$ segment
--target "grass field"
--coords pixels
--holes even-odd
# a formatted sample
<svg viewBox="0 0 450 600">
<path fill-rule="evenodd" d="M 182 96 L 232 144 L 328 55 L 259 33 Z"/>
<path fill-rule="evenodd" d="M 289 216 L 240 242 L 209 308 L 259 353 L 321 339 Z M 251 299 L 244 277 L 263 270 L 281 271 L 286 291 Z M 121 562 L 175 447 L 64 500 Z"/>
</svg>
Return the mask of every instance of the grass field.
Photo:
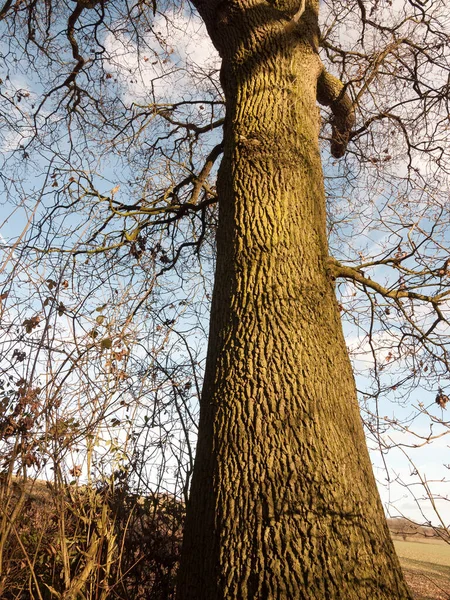
<svg viewBox="0 0 450 600">
<path fill-rule="evenodd" d="M 450 600 L 450 545 L 442 541 L 436 540 L 406 541 L 394 539 L 394 544 L 408 583 L 414 595 L 415 600 Z"/>
</svg>

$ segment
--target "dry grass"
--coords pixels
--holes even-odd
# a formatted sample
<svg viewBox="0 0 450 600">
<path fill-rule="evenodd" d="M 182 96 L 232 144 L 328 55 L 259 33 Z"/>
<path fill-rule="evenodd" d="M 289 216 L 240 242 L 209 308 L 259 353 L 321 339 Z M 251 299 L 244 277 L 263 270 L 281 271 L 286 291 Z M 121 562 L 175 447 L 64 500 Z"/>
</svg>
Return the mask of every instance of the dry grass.
<svg viewBox="0 0 450 600">
<path fill-rule="evenodd" d="M 414 595 L 414 600 L 450 600 L 450 545 L 438 539 L 406 541 L 394 539 L 394 544 L 408 583 Z"/>
</svg>

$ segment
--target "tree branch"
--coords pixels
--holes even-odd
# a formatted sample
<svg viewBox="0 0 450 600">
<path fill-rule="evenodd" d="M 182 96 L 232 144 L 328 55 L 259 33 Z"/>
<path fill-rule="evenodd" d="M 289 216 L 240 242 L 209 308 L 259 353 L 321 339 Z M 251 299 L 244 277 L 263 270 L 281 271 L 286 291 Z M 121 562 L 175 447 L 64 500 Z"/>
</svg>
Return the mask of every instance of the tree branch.
<svg viewBox="0 0 450 600">
<path fill-rule="evenodd" d="M 355 116 L 353 104 L 349 96 L 346 92 L 346 87 L 340 80 L 329 73 L 324 68 L 318 80 L 317 91 L 317 99 L 320 104 L 330 107 L 333 114 L 332 127 L 331 154 L 336 158 L 341 158 L 345 154 L 351 131 L 355 122 Z"/>
<path fill-rule="evenodd" d="M 302 15 L 305 10 L 306 4 L 306 0 L 268 0 L 268 3 L 277 10 L 283 13 L 286 18 L 295 22 L 299 21 Z"/>
<path fill-rule="evenodd" d="M 334 258 L 329 257 L 327 263 L 327 269 L 331 277 L 335 279 L 341 277 L 355 281 L 375 291 L 386 298 L 390 298 L 395 300 L 403 298 L 409 298 L 431 303 L 436 309 L 439 303 L 450 297 L 450 291 L 443 292 L 434 296 L 426 295 L 404 289 L 389 289 L 365 276 L 362 271 L 350 266 L 343 265 Z"/>
<path fill-rule="evenodd" d="M 12 4 L 12 0 L 7 0 L 3 6 L 0 10 L 0 21 L 4 19 L 8 11 Z"/>
</svg>

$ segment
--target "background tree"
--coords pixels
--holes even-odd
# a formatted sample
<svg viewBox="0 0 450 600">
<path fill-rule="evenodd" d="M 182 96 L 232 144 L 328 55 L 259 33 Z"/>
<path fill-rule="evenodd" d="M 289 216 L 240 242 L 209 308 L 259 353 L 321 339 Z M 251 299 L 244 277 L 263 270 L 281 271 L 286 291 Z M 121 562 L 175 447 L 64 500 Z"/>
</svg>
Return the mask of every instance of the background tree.
<svg viewBox="0 0 450 600">
<path fill-rule="evenodd" d="M 202 308 L 209 298 L 219 198 L 216 282 L 195 477 L 186 536 L 186 558 L 181 573 L 180 598 L 223 597 L 408 597 L 388 538 L 360 427 L 353 383 L 339 321 L 339 312 L 347 319 L 350 336 L 360 330 L 359 346 L 352 345 L 357 365 L 366 369 L 362 406 L 367 426 L 382 450 L 394 443 L 382 436 L 387 428 L 403 430 L 420 415 L 429 418 L 430 432 L 416 431 L 420 444 L 448 432 L 440 411 L 447 399 L 447 237 L 448 44 L 444 2 L 321 2 L 305 3 L 195 3 L 222 58 L 221 93 L 215 56 L 200 69 L 181 32 L 201 27 L 196 13 L 179 4 L 42 3 L 8 2 L 2 8 L 5 72 L 2 85 L 5 161 L 1 175 L 6 195 L 29 224 L 5 250 L 3 302 L 7 308 L 19 304 L 11 290 L 25 264 L 37 264 L 42 283 L 70 281 L 70 300 L 24 295 L 29 311 L 23 320 L 15 311 L 4 339 L 10 344 L 12 326 L 19 322 L 29 336 L 40 329 L 43 313 L 73 322 L 74 340 L 89 339 L 102 360 L 125 347 L 128 359 L 147 357 L 163 377 L 168 366 L 154 359 L 156 348 L 168 349 L 177 338 L 193 364 L 191 332 L 205 329 Z M 188 489 L 192 450 L 190 401 L 195 400 L 193 375 L 172 387 L 170 407 L 179 415 L 186 453 L 177 465 Z M 433 391 L 440 406 L 414 405 L 407 421 L 381 415 L 385 393 L 404 404 L 418 385 Z M 127 405 L 151 371 L 137 368 L 132 386 L 120 372 L 119 360 L 110 358 L 117 392 Z M 323 149 L 328 207 L 326 214 L 319 151 L 319 120 L 316 99 L 330 111 L 320 133 L 333 152 Z M 33 390 L 45 368 L 29 372 L 25 385 Z M 121 306 L 116 321 L 100 311 Z M 24 352 L 24 334 L 9 352 Z M 177 345 L 169 360 L 182 366 Z M 224 152 L 216 189 L 216 162 Z M 181 87 L 171 85 L 182 72 Z M 79 351 L 70 358 L 81 365 Z"/>
</svg>

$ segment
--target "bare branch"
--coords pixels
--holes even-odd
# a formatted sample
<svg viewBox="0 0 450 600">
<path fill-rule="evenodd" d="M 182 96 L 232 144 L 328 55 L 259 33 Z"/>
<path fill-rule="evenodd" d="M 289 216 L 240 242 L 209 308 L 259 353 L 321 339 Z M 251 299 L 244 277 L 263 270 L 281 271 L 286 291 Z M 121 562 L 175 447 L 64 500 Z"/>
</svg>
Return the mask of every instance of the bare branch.
<svg viewBox="0 0 450 600">
<path fill-rule="evenodd" d="M 332 130 L 331 153 L 336 158 L 341 158 L 345 154 L 351 131 L 354 125 L 355 121 L 354 107 L 350 98 L 346 92 L 346 86 L 337 78 L 332 75 L 324 68 L 318 80 L 317 91 L 317 99 L 320 104 L 330 107 L 333 114 L 332 125 Z"/>
<path fill-rule="evenodd" d="M 330 257 L 328 261 L 328 269 L 331 276 L 336 279 L 341 277 L 352 280 L 372 289 L 387 298 L 395 299 L 408 298 L 430 303 L 437 307 L 438 304 L 450 297 L 450 291 L 443 292 L 434 296 L 425 295 L 405 289 L 389 289 L 365 276 L 363 272 L 354 267 L 343 265 L 335 259 Z"/>
</svg>

